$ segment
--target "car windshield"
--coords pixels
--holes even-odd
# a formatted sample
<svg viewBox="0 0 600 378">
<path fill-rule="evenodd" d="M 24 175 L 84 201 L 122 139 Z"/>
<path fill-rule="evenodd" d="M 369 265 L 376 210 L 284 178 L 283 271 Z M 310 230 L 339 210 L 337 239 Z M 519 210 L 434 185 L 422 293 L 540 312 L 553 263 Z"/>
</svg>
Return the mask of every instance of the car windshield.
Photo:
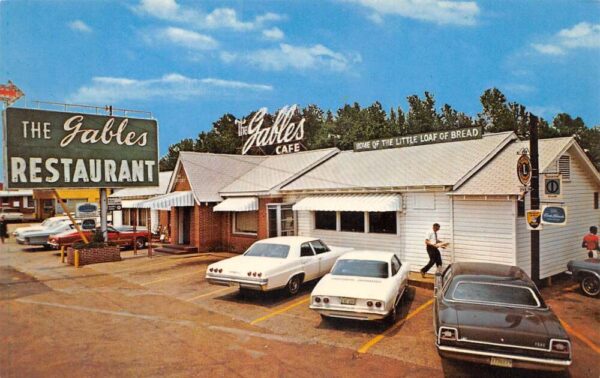
<svg viewBox="0 0 600 378">
<path fill-rule="evenodd" d="M 256 243 L 247 250 L 244 255 L 247 256 L 261 257 L 280 258 L 287 258 L 289 251 L 290 247 L 288 245 L 278 244 L 260 243 Z"/>
<path fill-rule="evenodd" d="M 453 299 L 459 301 L 472 302 L 476 302 L 505 305 L 530 306 L 539 307 L 540 303 L 537 299 L 533 291 L 526 287 L 510 285 L 476 282 L 459 282 L 455 288 L 452 295 Z"/>
<path fill-rule="evenodd" d="M 49 219 L 44 220 L 40 225 L 40 226 L 45 227 L 50 227 L 52 223 L 54 223 L 56 220 L 48 218 Z"/>
<path fill-rule="evenodd" d="M 343 259 L 345 260 L 338 260 L 331 272 L 332 275 L 365 277 L 382 278 L 388 278 L 388 263 L 383 261 Z"/>
</svg>

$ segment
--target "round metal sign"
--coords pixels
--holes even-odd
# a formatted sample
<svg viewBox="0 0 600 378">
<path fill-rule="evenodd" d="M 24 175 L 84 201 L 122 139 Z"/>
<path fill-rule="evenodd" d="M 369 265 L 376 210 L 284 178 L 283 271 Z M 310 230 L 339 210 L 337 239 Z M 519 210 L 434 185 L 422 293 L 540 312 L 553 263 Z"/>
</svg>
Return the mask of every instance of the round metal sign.
<svg viewBox="0 0 600 378">
<path fill-rule="evenodd" d="M 517 164 L 517 173 L 519 180 L 522 184 L 526 186 L 529 184 L 531 177 L 531 166 L 530 159 L 528 155 L 523 154 L 519 158 Z"/>
</svg>

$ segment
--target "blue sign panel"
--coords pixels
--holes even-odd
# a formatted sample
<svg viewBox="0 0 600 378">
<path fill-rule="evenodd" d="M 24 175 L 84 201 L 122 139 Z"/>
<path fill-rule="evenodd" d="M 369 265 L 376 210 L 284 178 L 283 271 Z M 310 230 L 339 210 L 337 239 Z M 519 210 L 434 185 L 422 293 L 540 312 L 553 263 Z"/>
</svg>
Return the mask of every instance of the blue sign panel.
<svg viewBox="0 0 600 378">
<path fill-rule="evenodd" d="M 542 223 L 549 224 L 562 225 L 566 224 L 567 217 L 567 213 L 566 208 L 559 206 L 547 206 L 543 208 L 542 219 Z"/>
</svg>

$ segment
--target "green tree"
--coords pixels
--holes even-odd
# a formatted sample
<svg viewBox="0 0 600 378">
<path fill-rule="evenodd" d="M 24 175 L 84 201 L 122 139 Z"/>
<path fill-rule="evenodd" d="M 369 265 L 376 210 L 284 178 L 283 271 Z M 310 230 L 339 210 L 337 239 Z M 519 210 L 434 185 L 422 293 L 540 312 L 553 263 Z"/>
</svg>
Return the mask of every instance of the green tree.
<svg viewBox="0 0 600 378">
<path fill-rule="evenodd" d="M 175 144 L 170 145 L 168 149 L 167 154 L 161 159 L 159 163 L 159 167 L 160 171 L 169 171 L 174 169 L 178 158 L 180 151 L 194 151 L 194 141 L 190 138 L 186 138 Z"/>
<path fill-rule="evenodd" d="M 406 118 L 407 134 L 414 134 L 438 130 L 442 129 L 442 122 L 435 108 L 435 100 L 433 95 L 428 92 L 424 92 L 424 99 L 419 98 L 417 95 L 408 96 L 409 110 Z"/>
</svg>

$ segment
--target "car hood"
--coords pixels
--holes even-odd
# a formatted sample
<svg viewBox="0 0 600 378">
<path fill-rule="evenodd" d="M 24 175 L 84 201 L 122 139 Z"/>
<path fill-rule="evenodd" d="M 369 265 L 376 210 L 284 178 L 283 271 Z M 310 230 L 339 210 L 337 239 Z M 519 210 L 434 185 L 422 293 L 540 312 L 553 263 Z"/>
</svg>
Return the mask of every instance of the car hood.
<svg viewBox="0 0 600 378">
<path fill-rule="evenodd" d="M 550 310 L 542 309 L 513 308 L 471 304 L 459 304 L 454 307 L 456 314 L 460 338 L 469 341 L 531 347 L 545 349 L 549 347 L 549 338 L 567 338 L 566 334 L 560 325 L 558 320 Z"/>
<path fill-rule="evenodd" d="M 312 295 L 327 296 L 335 296 L 356 298 L 369 299 L 384 299 L 391 284 L 391 280 L 385 279 L 366 277 L 338 276 L 327 274 L 319 282 L 313 290 Z"/>
<path fill-rule="evenodd" d="M 223 269 L 222 274 L 239 275 L 247 275 L 247 271 L 257 272 L 261 272 L 264 274 L 271 273 L 289 263 L 289 259 L 273 258 L 266 257 L 244 256 L 243 255 L 230 258 L 210 265 L 209 268 Z"/>
<path fill-rule="evenodd" d="M 45 227 L 39 226 L 29 226 L 27 227 L 22 227 L 18 228 L 13 232 L 16 234 L 21 234 L 27 232 L 37 231 L 45 229 Z"/>
<path fill-rule="evenodd" d="M 46 228 L 38 230 L 33 230 L 21 233 L 20 236 L 24 237 L 28 237 L 47 236 L 56 234 L 61 233 L 65 231 L 71 231 L 70 227 L 66 226 L 67 227 L 61 227 L 50 229 L 46 229 Z"/>
</svg>

